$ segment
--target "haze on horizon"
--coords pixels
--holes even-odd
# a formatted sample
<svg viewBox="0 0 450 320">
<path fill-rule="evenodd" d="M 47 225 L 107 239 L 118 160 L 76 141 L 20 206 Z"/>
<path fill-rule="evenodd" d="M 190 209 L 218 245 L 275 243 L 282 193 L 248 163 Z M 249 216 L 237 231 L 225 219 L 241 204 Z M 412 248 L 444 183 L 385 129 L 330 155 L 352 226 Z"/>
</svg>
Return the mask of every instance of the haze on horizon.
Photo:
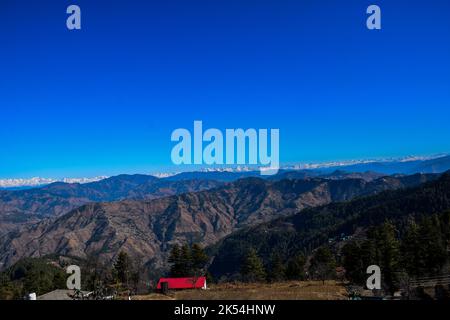
<svg viewBox="0 0 450 320">
<path fill-rule="evenodd" d="M 77 177 L 34 177 L 8 178 L 2 179 L 0 176 L 0 188 L 10 188 L 33 187 L 46 185 L 57 182 L 70 183 L 78 183 L 82 184 L 94 182 L 120 175 L 148 175 L 160 178 L 167 178 L 181 173 L 196 172 L 249 172 L 253 171 L 258 172 L 259 166 L 234 165 L 230 166 L 225 165 L 219 166 L 210 166 L 200 165 L 198 166 L 191 166 L 177 167 L 178 171 L 172 171 L 164 170 L 157 172 L 136 172 L 132 170 L 125 171 L 118 174 Z M 282 164 L 279 170 L 329 170 L 330 168 L 334 170 L 341 170 L 340 167 L 347 171 L 349 166 L 365 164 L 372 164 L 382 163 L 387 164 L 413 162 L 424 162 L 428 160 L 444 159 L 448 162 L 449 153 L 444 153 L 440 154 L 422 156 L 414 155 L 403 157 L 368 159 L 356 159 L 344 161 L 336 161 L 312 163 L 296 163 Z"/>
</svg>

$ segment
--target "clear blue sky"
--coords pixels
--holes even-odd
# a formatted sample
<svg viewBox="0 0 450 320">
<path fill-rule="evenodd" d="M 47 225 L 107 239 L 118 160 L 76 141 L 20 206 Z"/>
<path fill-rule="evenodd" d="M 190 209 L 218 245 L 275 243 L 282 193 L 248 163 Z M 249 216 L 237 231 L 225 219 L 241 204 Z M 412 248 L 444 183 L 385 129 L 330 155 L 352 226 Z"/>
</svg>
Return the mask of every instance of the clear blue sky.
<svg viewBox="0 0 450 320">
<path fill-rule="evenodd" d="M 280 128 L 281 162 L 306 162 L 450 152 L 450 2 L 441 0 L 306 0 L 285 1 L 281 0 L 166 0 L 162 1 L 50 0 L 0 0 L 0 178 L 41 176 L 52 177 L 67 177 L 170 170 L 171 132 L 180 127 L 191 128 L 194 120 L 203 120 L 205 127 L 228 128 Z M 377 3 L 382 9 L 382 31 L 370 31 L 365 28 L 366 7 Z M 82 9 L 82 31 L 66 30 L 66 7 L 77 3 Z"/>
</svg>

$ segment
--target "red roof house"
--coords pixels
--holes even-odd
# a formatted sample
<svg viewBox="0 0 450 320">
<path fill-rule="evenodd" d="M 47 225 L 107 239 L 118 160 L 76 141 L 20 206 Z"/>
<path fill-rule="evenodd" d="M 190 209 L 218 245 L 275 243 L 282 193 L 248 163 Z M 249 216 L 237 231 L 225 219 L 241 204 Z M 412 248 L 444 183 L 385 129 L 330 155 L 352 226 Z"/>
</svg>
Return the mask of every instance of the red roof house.
<svg viewBox="0 0 450 320">
<path fill-rule="evenodd" d="M 168 289 L 170 290 L 183 289 L 206 289 L 206 277 L 201 277 L 195 278 L 192 277 L 188 278 L 160 278 L 157 285 L 157 289 L 161 291 L 161 284 L 165 282 L 169 283 L 168 284 Z"/>
</svg>

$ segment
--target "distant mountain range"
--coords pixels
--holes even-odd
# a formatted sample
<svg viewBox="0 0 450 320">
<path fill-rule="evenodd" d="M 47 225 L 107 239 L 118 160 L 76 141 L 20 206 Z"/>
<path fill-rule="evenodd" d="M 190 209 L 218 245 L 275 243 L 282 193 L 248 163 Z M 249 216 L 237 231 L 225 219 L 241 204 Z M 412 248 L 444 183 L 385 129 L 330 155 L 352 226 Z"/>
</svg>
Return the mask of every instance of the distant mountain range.
<svg viewBox="0 0 450 320">
<path fill-rule="evenodd" d="M 351 173 L 361 173 L 372 172 L 381 175 L 403 174 L 426 173 L 440 173 L 450 170 L 450 155 L 441 155 L 432 157 L 408 157 L 396 159 L 364 160 L 357 160 L 337 162 L 290 165 L 282 166 L 280 172 L 275 179 L 279 179 L 280 175 L 287 172 L 294 174 L 312 176 L 319 176 L 329 174 L 335 171 Z M 175 181 L 184 180 L 213 180 L 225 182 L 229 182 L 248 177 L 260 177 L 260 172 L 257 168 L 237 166 L 239 167 L 219 168 L 209 168 L 202 171 L 189 172 L 185 172 L 174 174 L 155 174 L 153 177 Z M 71 184 L 76 183 L 84 184 L 109 178 L 107 177 L 95 177 L 93 178 L 74 178 L 56 179 L 42 178 L 20 179 L 0 179 L 0 189 L 13 189 L 45 186 L 57 182 L 62 182 Z"/>
<path fill-rule="evenodd" d="M 347 178 L 343 179 L 319 178 L 268 180 L 257 178 L 247 178 L 228 183 L 216 182 L 208 180 L 169 180 L 146 176 L 120 176 L 85 185 L 76 185 L 59 183 L 33 190 L 0 193 L 0 224 L 3 234 L 0 238 L 0 268 L 7 266 L 24 257 L 35 257 L 50 254 L 70 255 L 85 258 L 93 254 L 105 260 L 112 260 L 122 250 L 156 268 L 163 268 L 170 246 L 175 243 L 198 242 L 204 245 L 212 245 L 231 233 L 244 227 L 256 225 L 284 216 L 292 215 L 304 209 L 375 194 L 385 190 L 413 187 L 428 181 L 436 180 L 440 175 L 434 174 L 425 175 L 417 174 L 409 176 L 387 176 L 375 179 Z M 64 214 L 72 206 L 79 208 Z M 119 200 L 123 198 L 128 200 L 112 202 L 102 202 Z M 97 202 L 78 206 L 83 202 Z M 336 172 L 341 176 L 346 173 Z M 48 217 L 43 219 L 37 216 Z"/>
<path fill-rule="evenodd" d="M 28 188 L 13 190 L 0 190 L 0 235 L 5 233 L 19 223 L 34 222 L 41 218 L 59 216 L 88 203 L 95 202 L 109 202 L 127 199 L 144 200 L 149 200 L 189 192 L 193 192 L 211 189 L 236 180 L 249 177 L 259 177 L 259 172 L 201 172 L 185 173 L 166 178 L 158 178 L 148 175 L 121 175 L 83 184 L 79 183 L 69 183 L 57 182 L 37 188 Z M 282 171 L 277 175 L 270 177 L 270 180 L 319 178 L 334 179 L 346 179 L 353 178 L 371 181 L 384 175 L 372 172 L 358 173 L 351 173 L 343 171 L 339 171 L 323 174 L 317 171 L 298 170 L 296 171 Z"/>
<path fill-rule="evenodd" d="M 88 183 L 97 181 L 102 180 L 108 178 L 105 176 L 99 176 L 101 177 L 87 178 L 73 178 L 55 179 L 35 177 L 34 178 L 26 179 L 21 178 L 15 179 L 0 179 L 0 189 L 11 189 L 26 188 L 30 188 L 42 186 L 57 182 L 74 183 Z"/>
<path fill-rule="evenodd" d="M 345 165 L 338 168 L 341 170 L 352 172 L 363 172 L 370 171 L 389 175 L 394 174 L 403 174 L 426 173 L 441 173 L 450 170 L 450 156 L 445 156 L 441 157 L 423 160 L 421 159 L 417 160 L 399 161 L 379 161 L 349 165 Z M 324 171 L 334 171 L 336 168 L 331 167 Z"/>
<path fill-rule="evenodd" d="M 106 261 L 114 259 L 120 250 L 126 250 L 134 257 L 145 260 L 148 266 L 163 268 L 169 248 L 173 243 L 198 242 L 204 245 L 212 245 L 236 231 L 302 212 L 306 209 L 373 195 L 388 190 L 411 188 L 438 179 L 442 172 L 450 169 L 450 156 L 429 159 L 406 159 L 395 161 L 364 162 L 310 169 L 281 169 L 277 175 L 262 178 L 258 171 L 241 169 L 236 171 L 224 170 L 219 171 L 187 172 L 163 178 L 147 175 L 121 175 L 87 183 L 73 183 L 57 182 L 36 188 L 20 190 L 0 190 L 0 268 L 7 266 L 23 257 L 51 254 L 72 255 L 84 258 L 94 254 Z"/>
<path fill-rule="evenodd" d="M 0 235 L 10 231 L 19 225 L 29 223 L 34 223 L 45 217 L 57 217 L 85 204 L 95 202 L 108 202 L 126 199 L 153 199 L 182 193 L 199 191 L 208 189 L 222 185 L 222 183 L 208 180 L 197 180 L 175 181 L 160 179 L 146 175 L 121 175 L 86 184 L 58 182 L 39 188 L 14 191 L 0 190 Z"/>
<path fill-rule="evenodd" d="M 317 177 L 329 175 L 335 172 L 339 172 L 349 174 L 365 174 L 365 177 L 370 176 L 366 173 L 376 174 L 375 178 L 384 175 L 400 174 L 409 175 L 417 173 L 443 173 L 450 169 L 450 155 L 443 155 L 434 157 L 409 157 L 397 159 L 363 160 L 311 164 L 282 166 L 278 174 L 274 176 L 265 177 L 274 180 L 282 179 L 286 173 L 293 177 Z M 187 172 L 179 173 L 168 177 L 168 179 L 175 180 L 206 179 L 221 181 L 233 181 L 248 177 L 261 177 L 259 170 L 248 167 L 237 167 L 239 168 L 211 169 L 205 171 Z"/>
</svg>

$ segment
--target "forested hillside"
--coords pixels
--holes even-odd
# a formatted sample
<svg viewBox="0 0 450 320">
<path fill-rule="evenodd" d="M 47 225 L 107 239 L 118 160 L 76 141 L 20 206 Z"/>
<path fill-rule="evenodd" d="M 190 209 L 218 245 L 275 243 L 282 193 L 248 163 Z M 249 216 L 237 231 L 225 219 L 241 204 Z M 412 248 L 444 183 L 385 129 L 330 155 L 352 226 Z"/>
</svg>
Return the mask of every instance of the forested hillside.
<svg viewBox="0 0 450 320">
<path fill-rule="evenodd" d="M 447 259 L 447 252 L 449 225 L 448 216 L 445 212 L 450 209 L 450 174 L 446 173 L 437 181 L 426 183 L 416 188 L 388 191 L 372 196 L 359 198 L 348 202 L 334 203 L 316 208 L 306 209 L 293 216 L 281 218 L 267 223 L 241 230 L 229 236 L 218 244 L 209 248 L 209 253 L 215 257 L 209 270 L 218 279 L 242 279 L 242 266 L 250 254 L 256 253 L 261 260 L 266 269 L 271 269 L 275 256 L 281 265 L 287 265 L 300 257 L 314 254 L 316 248 L 327 246 L 338 259 L 342 259 L 340 248 L 342 244 L 355 243 L 355 249 L 360 248 L 361 242 L 366 240 L 379 241 L 375 251 L 369 251 L 368 256 L 375 252 L 372 258 L 366 259 L 365 264 L 372 262 L 382 262 L 380 254 L 389 237 L 397 242 L 412 237 L 418 233 L 423 233 L 413 241 L 424 243 L 435 242 L 442 243 L 440 251 L 445 250 L 444 258 Z M 390 266 L 397 271 L 404 269 L 414 276 L 427 274 L 424 269 L 429 265 L 433 265 L 435 269 L 430 271 L 436 272 L 443 263 L 442 259 L 437 263 L 428 261 L 410 266 L 400 265 Z M 406 243 L 403 241 L 403 251 L 407 254 L 405 250 Z M 361 268 L 353 272 L 360 273 Z M 420 256 L 426 260 L 427 255 Z"/>
</svg>

